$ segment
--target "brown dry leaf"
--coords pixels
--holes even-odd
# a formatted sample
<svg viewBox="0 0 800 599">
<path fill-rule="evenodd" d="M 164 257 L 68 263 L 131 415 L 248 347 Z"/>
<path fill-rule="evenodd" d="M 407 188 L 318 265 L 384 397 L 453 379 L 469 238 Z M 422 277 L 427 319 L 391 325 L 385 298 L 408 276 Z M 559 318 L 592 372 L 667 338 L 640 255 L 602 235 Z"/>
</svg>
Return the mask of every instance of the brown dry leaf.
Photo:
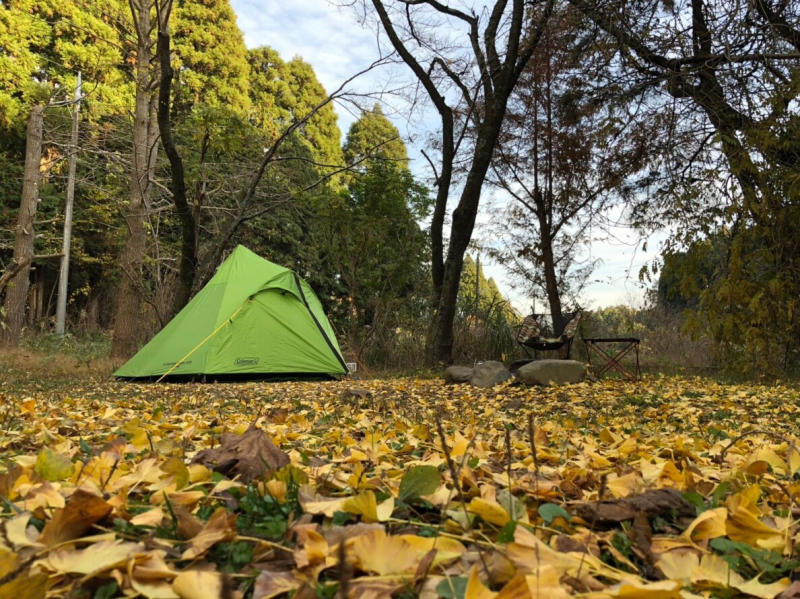
<svg viewBox="0 0 800 599">
<path fill-rule="evenodd" d="M 290 463 L 289 456 L 274 444 L 264 431 L 254 426 L 252 426 L 240 435 L 229 433 L 222 435 L 220 446 L 216 448 L 200 451 L 192 460 L 192 464 L 200 464 L 210 469 L 224 474 L 230 477 L 239 476 L 242 481 L 246 483 L 263 476 L 270 471 L 278 470 Z"/>
<path fill-rule="evenodd" d="M 48 546 L 52 546 L 70 540 L 78 538 L 90 529 L 92 525 L 106 517 L 113 510 L 112 506 L 103 499 L 82 489 L 78 489 L 71 495 L 64 508 L 56 510 L 52 519 L 44 526 L 39 542 Z"/>
<path fill-rule="evenodd" d="M 637 512 L 642 511 L 649 517 L 673 513 L 679 517 L 695 516 L 695 508 L 685 500 L 680 491 L 666 488 L 647 491 L 640 494 L 618 499 L 584 503 L 577 506 L 576 510 L 578 515 L 587 522 L 602 526 L 616 525 L 620 522 L 634 519 Z"/>
<path fill-rule="evenodd" d="M 219 507 L 212 515 L 200 531 L 195 536 L 191 538 L 189 547 L 181 554 L 181 559 L 186 560 L 194 559 L 202 555 L 217 542 L 228 541 L 235 539 L 237 534 L 236 525 L 236 515 L 228 513 L 224 508 Z"/>
<path fill-rule="evenodd" d="M 405 587 L 404 583 L 400 582 L 369 577 L 362 577 L 349 581 L 349 597 L 356 599 L 383 599 L 393 596 L 394 593 Z"/>
<path fill-rule="evenodd" d="M 298 589 L 304 582 L 297 577 L 294 571 L 288 570 L 276 570 L 268 569 L 262 569 L 255 581 L 253 591 L 253 599 L 270 599 L 285 593 L 290 593 Z"/>
<path fill-rule="evenodd" d="M 172 505 L 172 511 L 177 521 L 177 527 L 179 535 L 185 539 L 190 539 L 196 536 L 203 529 L 204 524 L 200 519 L 193 515 L 189 509 L 182 505 Z"/>
</svg>

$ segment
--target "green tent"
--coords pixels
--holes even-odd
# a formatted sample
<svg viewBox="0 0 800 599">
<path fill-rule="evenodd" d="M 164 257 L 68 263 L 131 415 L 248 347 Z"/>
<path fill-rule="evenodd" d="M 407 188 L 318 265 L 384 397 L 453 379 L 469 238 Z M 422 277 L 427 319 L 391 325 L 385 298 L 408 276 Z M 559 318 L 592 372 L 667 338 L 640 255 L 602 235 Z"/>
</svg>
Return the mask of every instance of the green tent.
<svg viewBox="0 0 800 599">
<path fill-rule="evenodd" d="M 269 262 L 242 246 L 238 246 L 221 265 L 212 279 L 153 339 L 115 373 L 116 377 L 125 378 L 200 375 L 243 375 L 288 374 L 343 375 L 347 370 L 331 326 L 316 295 L 308 284 L 291 270 Z"/>
</svg>

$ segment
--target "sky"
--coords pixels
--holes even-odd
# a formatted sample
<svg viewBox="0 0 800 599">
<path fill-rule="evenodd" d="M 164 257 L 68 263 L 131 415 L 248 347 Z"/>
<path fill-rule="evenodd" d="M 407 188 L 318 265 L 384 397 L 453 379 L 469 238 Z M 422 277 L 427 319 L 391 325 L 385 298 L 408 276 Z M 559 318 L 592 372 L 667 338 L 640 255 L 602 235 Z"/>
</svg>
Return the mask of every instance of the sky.
<svg viewBox="0 0 800 599">
<path fill-rule="evenodd" d="M 333 91 L 354 74 L 362 70 L 378 57 L 377 36 L 373 25 L 361 26 L 355 9 L 323 0 L 293 0 L 287 3 L 264 0 L 231 0 L 248 47 L 271 46 L 286 60 L 299 56 L 312 65 L 318 78 L 327 91 Z M 580 299 L 581 308 L 596 308 L 618 304 L 639 305 L 643 302 L 644 289 L 637 278 L 641 267 L 657 258 L 659 239 L 648 239 L 645 252 L 642 242 L 634 232 L 624 227 L 616 227 L 605 238 L 593 240 L 590 251 L 591 257 L 600 259 L 600 264 Z M 435 132 L 437 119 L 424 117 L 424 112 L 416 111 L 412 122 L 400 112 L 395 98 L 392 105 L 384 109 L 409 144 L 412 171 L 422 179 L 431 176 L 419 151 L 418 141 Z M 359 93 L 383 89 L 404 78 L 411 82 L 411 74 L 400 67 L 385 67 L 366 74 L 349 86 Z M 502 292 L 507 295 L 518 310 L 525 312 L 530 309 L 530 299 L 513 290 L 502 267 L 482 259 L 485 274 L 494 278 Z M 499 216 L 497 211 L 489 209 L 490 201 L 481 201 L 485 208 L 479 216 L 475 235 L 478 239 L 488 234 L 484 225 Z M 336 105 L 343 136 L 356 117 L 350 105 Z"/>
</svg>

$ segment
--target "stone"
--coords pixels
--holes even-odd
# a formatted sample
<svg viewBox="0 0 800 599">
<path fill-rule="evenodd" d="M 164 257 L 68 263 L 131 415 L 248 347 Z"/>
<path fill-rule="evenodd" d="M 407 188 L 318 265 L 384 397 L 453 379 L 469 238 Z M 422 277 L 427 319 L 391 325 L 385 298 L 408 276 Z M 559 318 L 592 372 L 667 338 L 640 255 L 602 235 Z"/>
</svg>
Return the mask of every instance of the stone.
<svg viewBox="0 0 800 599">
<path fill-rule="evenodd" d="M 479 387 L 492 387 L 508 380 L 512 378 L 512 374 L 501 362 L 495 361 L 478 362 L 473 370 L 472 376 L 469 381 L 472 386 Z"/>
<path fill-rule="evenodd" d="M 452 384 L 467 383 L 473 375 L 473 368 L 465 366 L 449 366 L 445 371 L 444 376 L 446 384 Z"/>
<path fill-rule="evenodd" d="M 520 367 L 515 374 L 518 380 L 527 385 L 539 385 L 543 386 L 582 382 L 586 376 L 586 365 L 582 362 L 571 360 L 546 359 L 533 361 Z"/>
</svg>

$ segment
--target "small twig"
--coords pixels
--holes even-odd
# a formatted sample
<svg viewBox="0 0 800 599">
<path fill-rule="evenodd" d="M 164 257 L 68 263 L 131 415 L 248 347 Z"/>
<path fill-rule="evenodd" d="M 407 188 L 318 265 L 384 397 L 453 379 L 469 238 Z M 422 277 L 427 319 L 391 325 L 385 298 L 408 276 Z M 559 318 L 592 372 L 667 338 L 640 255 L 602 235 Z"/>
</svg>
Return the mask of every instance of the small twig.
<svg viewBox="0 0 800 599">
<path fill-rule="evenodd" d="M 104 492 L 106 487 L 110 480 L 116 470 L 119 463 L 119 458 L 116 458 L 108 475 L 101 487 L 101 492 Z"/>
<path fill-rule="evenodd" d="M 512 489 L 512 453 L 510 433 L 510 430 L 507 426 L 505 429 L 505 438 L 506 458 L 507 466 L 508 488 L 510 493 Z"/>
<path fill-rule="evenodd" d="M 352 574 L 347 566 L 346 557 L 346 544 L 344 539 L 339 543 L 338 552 L 338 579 L 339 585 L 338 592 L 338 596 L 343 599 L 347 599 L 349 588 L 349 581 Z"/>
<path fill-rule="evenodd" d="M 599 505 L 604 495 L 606 488 L 607 474 L 603 474 L 601 478 L 596 505 L 596 509 L 590 527 L 590 531 L 594 529 L 599 512 Z M 584 564 L 586 554 L 590 551 L 587 542 L 584 545 L 586 551 L 582 553 L 575 579 L 580 583 L 580 576 L 583 564 Z"/>
<path fill-rule="evenodd" d="M 539 463 L 537 454 L 537 450 L 535 438 L 535 418 L 533 413 L 531 412 L 528 417 L 528 431 L 531 447 L 534 466 L 535 473 L 538 479 L 539 471 Z"/>
<path fill-rule="evenodd" d="M 778 433 L 759 429 L 755 429 L 741 434 L 735 438 L 724 448 L 720 454 L 713 459 L 716 463 L 721 464 L 724 460 L 727 453 L 735 444 L 746 437 L 760 434 L 774 438 L 787 443 L 791 451 L 797 451 L 795 445 L 784 436 Z"/>
</svg>

